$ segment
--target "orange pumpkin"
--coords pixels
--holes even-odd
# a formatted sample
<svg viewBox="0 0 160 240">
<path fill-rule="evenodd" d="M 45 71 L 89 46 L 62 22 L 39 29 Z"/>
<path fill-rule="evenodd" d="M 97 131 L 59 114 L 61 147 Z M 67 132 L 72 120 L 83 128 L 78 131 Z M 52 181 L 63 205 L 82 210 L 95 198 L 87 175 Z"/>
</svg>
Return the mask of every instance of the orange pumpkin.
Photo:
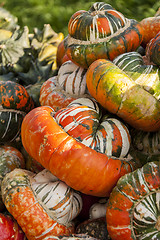
<svg viewBox="0 0 160 240">
<path fill-rule="evenodd" d="M 145 18 L 140 21 L 141 26 L 143 29 L 143 39 L 141 44 L 144 48 L 148 44 L 150 40 L 156 36 L 160 30 L 160 16 L 158 15 L 159 16 L 149 17 Z"/>
<path fill-rule="evenodd" d="M 43 166 L 50 171 L 61 180 L 74 189 L 90 195 L 101 196 L 108 196 L 120 177 L 128 172 L 130 172 L 137 167 L 138 163 L 129 154 L 128 158 L 119 158 L 109 157 L 106 155 L 98 152 L 86 146 L 67 134 L 57 123 L 53 116 L 55 111 L 50 107 L 42 106 L 32 110 L 26 115 L 22 124 L 21 133 L 22 144 L 28 153 Z"/>
<path fill-rule="evenodd" d="M 60 108 L 65 107 L 71 102 L 74 100 L 75 100 L 75 98 L 71 96 L 63 90 L 61 88 L 58 83 L 57 78 L 57 76 L 55 76 L 50 78 L 42 84 L 40 91 L 40 96 L 39 101 L 41 106 L 46 106 L 44 105 L 50 106 L 56 111 L 58 111 Z"/>
</svg>

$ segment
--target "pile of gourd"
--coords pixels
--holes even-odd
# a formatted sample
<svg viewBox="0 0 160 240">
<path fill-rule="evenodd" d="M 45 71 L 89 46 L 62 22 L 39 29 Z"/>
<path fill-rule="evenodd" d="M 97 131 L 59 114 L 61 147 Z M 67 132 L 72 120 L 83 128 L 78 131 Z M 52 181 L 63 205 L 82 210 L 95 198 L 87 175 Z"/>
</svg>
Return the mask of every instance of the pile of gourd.
<svg viewBox="0 0 160 240">
<path fill-rule="evenodd" d="M 26 25 L 23 29 L 17 24 L 17 19 L 4 9 L 0 8 L 0 157 L 0 240 L 7 240 L 13 239 L 18 240 L 26 239 L 30 240 L 83 239 L 94 240 L 160 239 L 160 90 L 160 15 L 158 10 L 155 16 L 143 19 L 139 22 L 133 19 L 129 19 L 110 5 L 103 2 L 95 2 L 88 11 L 80 10 L 72 15 L 68 23 L 68 35 L 64 38 L 63 33 L 56 33 L 49 24 L 45 24 L 42 30 L 35 28 L 32 34 Z"/>
</svg>

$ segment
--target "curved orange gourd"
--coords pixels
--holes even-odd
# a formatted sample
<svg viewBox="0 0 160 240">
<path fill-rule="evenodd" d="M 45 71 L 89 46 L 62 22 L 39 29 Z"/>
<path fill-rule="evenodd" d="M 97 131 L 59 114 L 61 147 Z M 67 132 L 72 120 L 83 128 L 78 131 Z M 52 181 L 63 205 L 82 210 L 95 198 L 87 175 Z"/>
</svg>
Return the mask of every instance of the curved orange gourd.
<svg viewBox="0 0 160 240">
<path fill-rule="evenodd" d="M 69 60 L 69 59 L 66 54 L 66 46 L 67 48 L 66 44 L 67 38 L 64 38 L 60 43 L 57 48 L 56 59 L 57 67 L 59 68 L 64 62 Z"/>
<path fill-rule="evenodd" d="M 53 173 L 58 178 L 74 189 L 90 195 L 101 196 L 108 196 L 120 177 L 136 168 L 138 163 L 135 164 L 135 160 L 131 157 L 122 159 L 116 158 L 110 158 L 106 155 L 95 151 L 96 150 L 91 149 L 70 136 L 58 125 L 53 116 L 54 113 L 52 108 L 46 106 L 42 106 L 32 110 L 26 115 L 22 124 L 21 133 L 22 143 L 27 152 L 36 160 Z"/>
<path fill-rule="evenodd" d="M 92 97 L 93 97 L 105 108 L 110 112 L 115 114 L 121 118 L 133 127 L 140 130 L 147 131 L 157 131 L 160 127 L 160 104 L 159 100 L 148 91 L 144 87 L 137 83 L 127 74 L 112 62 L 108 60 L 102 59 L 98 59 L 90 65 L 89 69 L 87 70 L 86 81 L 88 89 Z M 145 73 L 144 76 L 145 79 Z"/>
</svg>

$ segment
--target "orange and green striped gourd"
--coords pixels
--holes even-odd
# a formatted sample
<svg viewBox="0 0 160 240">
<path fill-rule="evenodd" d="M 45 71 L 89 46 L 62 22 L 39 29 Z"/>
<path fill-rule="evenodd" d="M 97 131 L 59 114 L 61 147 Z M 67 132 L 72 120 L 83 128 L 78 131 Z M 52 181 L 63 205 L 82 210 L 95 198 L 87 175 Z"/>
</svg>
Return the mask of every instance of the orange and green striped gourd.
<svg viewBox="0 0 160 240">
<path fill-rule="evenodd" d="M 143 30 L 139 22 L 133 19 L 128 19 L 121 13 L 115 9 L 109 4 L 102 2 L 95 2 L 88 11 L 82 10 L 75 12 L 71 17 L 68 24 L 68 35 L 66 40 L 66 53 L 71 60 L 77 64 L 87 69 L 91 63 L 96 60 L 101 58 L 113 60 L 117 56 L 125 52 L 133 51 L 137 49 L 140 45 L 142 40 L 143 34 Z"/>
<path fill-rule="evenodd" d="M 142 239 L 147 240 L 160 239 L 160 211 L 159 207 L 160 189 L 160 164 L 157 160 L 146 164 L 141 168 L 138 169 L 131 173 L 127 174 L 120 179 L 110 195 L 109 199 L 107 203 L 106 215 L 107 229 L 110 236 L 112 240 L 133 240 Z"/>
</svg>

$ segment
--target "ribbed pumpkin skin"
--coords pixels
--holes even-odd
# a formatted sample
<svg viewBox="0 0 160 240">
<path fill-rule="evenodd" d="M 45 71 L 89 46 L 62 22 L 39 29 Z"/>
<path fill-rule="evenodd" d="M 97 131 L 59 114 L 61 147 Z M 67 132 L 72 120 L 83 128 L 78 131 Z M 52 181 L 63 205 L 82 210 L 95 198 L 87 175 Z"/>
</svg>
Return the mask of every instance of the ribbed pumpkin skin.
<svg viewBox="0 0 160 240">
<path fill-rule="evenodd" d="M 146 54 L 150 61 L 151 62 L 159 66 L 160 66 L 160 32 L 152 39 L 151 39 L 146 48 Z"/>
<path fill-rule="evenodd" d="M 32 188 L 32 179 L 34 175 L 32 172 L 25 170 L 19 169 L 15 169 L 4 177 L 2 184 L 2 197 L 5 205 L 7 209 L 11 214 L 17 221 L 26 235 L 27 239 L 33 240 L 38 239 L 44 239 L 48 235 L 52 234 L 55 236 L 64 235 L 68 235 L 74 232 L 74 228 L 72 224 L 65 225 L 59 224 L 56 220 L 56 216 L 54 220 L 48 213 L 47 210 L 36 196 Z"/>
<path fill-rule="evenodd" d="M 43 84 L 40 91 L 40 95 L 39 102 L 40 100 L 40 105 L 43 106 L 47 105 L 52 107 L 55 111 L 57 111 L 62 108 L 65 107 L 74 100 L 80 97 L 89 95 L 88 90 L 86 84 L 86 69 L 83 68 L 78 66 L 74 63 L 72 61 L 68 60 L 69 61 L 64 62 L 59 69 L 58 72 L 57 76 L 52 77 L 45 82 Z"/>
<path fill-rule="evenodd" d="M 52 109 L 46 106 L 41 106 L 30 111 L 25 117 L 23 121 L 21 131 L 22 143 L 27 152 L 36 160 L 53 173 L 58 178 L 74 189 L 90 195 L 101 196 L 108 196 L 114 186 L 119 178 L 126 173 L 131 171 L 137 167 L 138 161 L 136 164 L 133 158 L 108 158 L 106 154 L 99 153 L 92 149 L 91 149 L 70 136 L 58 125 L 53 117 L 54 113 Z"/>
<path fill-rule="evenodd" d="M 136 20 L 130 19 L 125 18 L 122 14 L 114 9 L 111 5 L 100 2 L 95 2 L 91 7 L 88 12 L 83 10 L 77 12 L 72 15 L 68 25 L 67 48 L 66 52 L 69 58 L 70 59 L 77 64 L 86 68 L 94 61 L 101 58 L 113 60 L 117 56 L 122 53 L 132 51 L 137 49 L 140 44 L 142 40 L 142 29 L 140 24 Z"/>
<path fill-rule="evenodd" d="M 23 119 L 24 115 L 32 109 L 34 108 L 34 104 L 32 99 L 29 95 L 26 89 L 21 85 L 12 81 L 1 81 L 0 84 L 0 110 L 1 114 L 0 121 L 0 142 L 4 143 L 8 141 L 13 141 L 20 133 L 21 124 Z"/>
<path fill-rule="evenodd" d="M 103 59 L 99 59 L 94 62 L 89 68 L 87 72 L 86 79 L 87 86 L 91 96 L 95 98 L 100 104 L 110 112 L 115 114 L 121 118 L 133 127 L 145 131 L 157 131 L 160 127 L 160 102 L 153 96 L 134 81 L 122 70 L 113 63 L 108 60 Z"/>
<path fill-rule="evenodd" d="M 50 217 L 57 220 L 57 222 L 66 225 L 72 221 L 73 219 L 77 217 L 82 209 L 82 199 L 80 195 L 80 193 L 75 191 L 63 182 L 56 177 L 49 171 L 46 169 L 44 169 L 36 175 L 34 177 L 32 183 L 32 188 L 42 203 L 47 209 L 47 211 Z"/>
<path fill-rule="evenodd" d="M 159 215 L 159 208 L 160 186 L 160 167 L 159 162 L 152 162 L 148 163 L 141 168 L 131 173 L 127 174 L 120 179 L 110 195 L 107 205 L 106 217 L 107 225 L 107 229 L 110 236 L 112 240 L 133 240 L 142 239 L 147 240 L 156 239 L 160 239 L 159 222 L 160 222 Z"/>
<path fill-rule="evenodd" d="M 135 83 L 140 85 L 148 92 L 153 96 L 159 101 L 160 99 L 160 71 L 159 67 L 152 64 L 145 64 L 145 61 L 141 54 L 137 53 L 139 52 L 134 52 L 125 53 L 118 56 L 113 60 L 113 63 L 125 72 Z"/>
<path fill-rule="evenodd" d="M 60 126 L 71 136 L 77 140 L 81 142 L 87 146 L 97 151 L 105 154 L 109 156 L 120 157 L 125 157 L 129 151 L 130 145 L 131 140 L 129 132 L 126 126 L 122 122 L 115 118 L 108 115 L 102 115 L 101 109 L 98 106 L 98 105 L 94 99 L 84 98 L 79 98 L 71 103 L 65 108 L 61 109 L 55 113 L 55 119 Z"/>
<path fill-rule="evenodd" d="M 143 31 L 143 35 L 142 46 L 146 47 L 146 46 L 152 38 L 153 38 L 157 35 L 160 30 L 160 16 L 156 16 L 152 17 L 148 17 L 141 20 L 140 23 L 143 29 L 144 29 Z"/>
</svg>

